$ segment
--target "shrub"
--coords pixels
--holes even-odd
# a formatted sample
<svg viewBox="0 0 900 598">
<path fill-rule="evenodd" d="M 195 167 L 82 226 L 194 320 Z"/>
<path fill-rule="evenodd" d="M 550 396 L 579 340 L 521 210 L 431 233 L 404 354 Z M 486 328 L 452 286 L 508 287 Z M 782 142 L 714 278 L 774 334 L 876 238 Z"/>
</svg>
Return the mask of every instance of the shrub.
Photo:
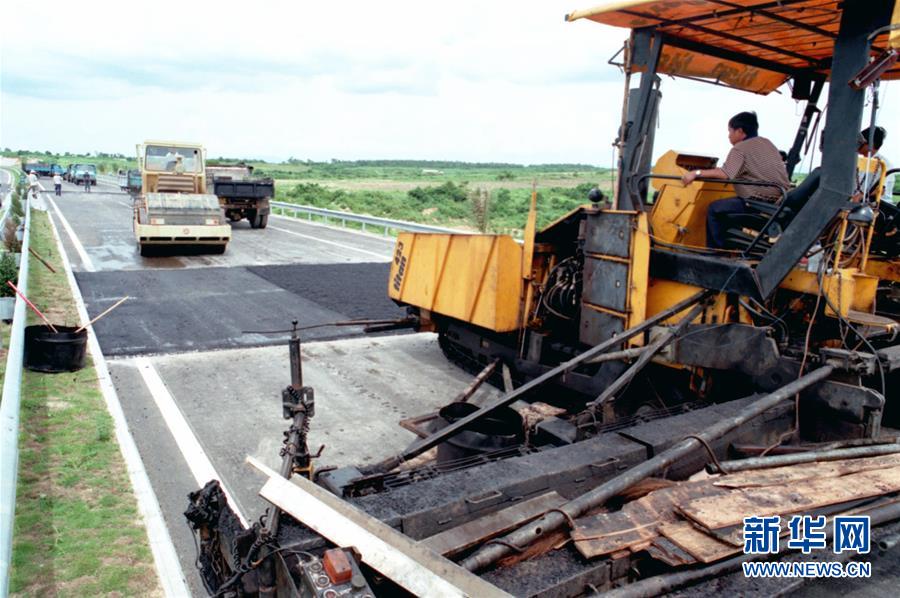
<svg viewBox="0 0 900 598">
<path fill-rule="evenodd" d="M 407 192 L 409 197 L 421 205 L 435 206 L 439 206 L 444 203 L 449 202 L 463 203 L 467 200 L 468 194 L 464 184 L 458 185 L 450 181 L 439 186 L 433 187 L 417 187 Z"/>
<path fill-rule="evenodd" d="M 19 218 L 15 215 L 11 213 L 8 216 L 4 224 L 2 234 L 4 247 L 10 252 L 17 253 L 21 252 L 22 244 L 16 237 L 16 231 L 20 222 Z"/>
<path fill-rule="evenodd" d="M 11 281 L 16 282 L 18 278 L 18 270 L 12 253 L 4 253 L 0 259 L 0 297 L 13 297 L 15 293 L 12 288 L 8 286 L 7 281 Z"/>
<path fill-rule="evenodd" d="M 16 217 L 21 218 L 24 216 L 24 210 L 21 201 L 18 196 L 14 194 L 11 199 L 10 212 L 16 216 Z"/>
</svg>

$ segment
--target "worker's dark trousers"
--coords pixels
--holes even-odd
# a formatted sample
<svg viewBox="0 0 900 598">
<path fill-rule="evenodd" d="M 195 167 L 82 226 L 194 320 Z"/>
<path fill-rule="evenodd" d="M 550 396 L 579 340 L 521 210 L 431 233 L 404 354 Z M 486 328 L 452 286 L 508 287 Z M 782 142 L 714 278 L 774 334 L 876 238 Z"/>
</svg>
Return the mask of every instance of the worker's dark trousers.
<svg viewBox="0 0 900 598">
<path fill-rule="evenodd" d="M 56 184 L 55 187 L 55 195 L 57 196 L 61 196 L 62 185 L 60 184 Z"/>
<path fill-rule="evenodd" d="M 724 235 L 727 230 L 728 224 L 726 216 L 731 214 L 748 213 L 743 199 L 739 197 L 732 197 L 713 201 L 708 207 L 706 231 L 707 233 L 707 246 L 711 248 L 724 248 Z"/>
</svg>

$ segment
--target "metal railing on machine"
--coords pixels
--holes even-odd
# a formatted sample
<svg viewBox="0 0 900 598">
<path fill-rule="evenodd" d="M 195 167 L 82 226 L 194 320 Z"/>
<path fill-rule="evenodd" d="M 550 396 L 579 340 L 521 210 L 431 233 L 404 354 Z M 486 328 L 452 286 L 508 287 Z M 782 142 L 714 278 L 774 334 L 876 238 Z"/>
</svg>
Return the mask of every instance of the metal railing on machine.
<svg viewBox="0 0 900 598">
<path fill-rule="evenodd" d="M 295 217 L 299 218 L 301 214 L 305 215 L 310 222 L 315 217 L 320 218 L 326 221 L 340 221 L 345 228 L 348 222 L 360 224 L 363 231 L 370 227 L 382 230 L 385 236 L 389 235 L 391 231 L 427 232 L 436 233 L 463 233 L 467 232 L 456 229 L 427 225 L 405 221 L 362 215 L 298 204 L 276 201 L 271 201 L 270 205 L 274 212 L 283 215 L 290 213 Z"/>
<path fill-rule="evenodd" d="M 0 596 L 7 595 L 9 586 L 12 550 L 12 541 L 15 511 L 18 458 L 18 439 L 21 385 L 24 353 L 25 303 L 21 296 L 17 296 L 15 304 L 0 406 Z M 30 203 L 27 196 L 24 201 L 25 224 L 17 286 L 23 295 L 27 296 L 28 290 L 29 245 L 30 241 Z M 8 195 L 5 204 L 11 199 Z"/>
</svg>

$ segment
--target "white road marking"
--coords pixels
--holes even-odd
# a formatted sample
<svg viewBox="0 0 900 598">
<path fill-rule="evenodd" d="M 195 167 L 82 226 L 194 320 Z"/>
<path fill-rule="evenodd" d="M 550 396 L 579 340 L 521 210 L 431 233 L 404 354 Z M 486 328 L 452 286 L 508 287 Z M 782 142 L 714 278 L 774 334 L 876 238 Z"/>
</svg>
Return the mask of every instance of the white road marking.
<svg viewBox="0 0 900 598">
<path fill-rule="evenodd" d="M 50 196 L 46 197 L 52 206 L 71 240 L 75 249 L 78 254 L 84 268 L 88 272 L 94 272 L 96 271 L 92 262 L 74 231 L 67 220 L 62 214 L 54 200 Z"/>
<path fill-rule="evenodd" d="M 88 346 L 108 412 L 113 419 L 117 442 L 123 457 L 145 527 L 160 584 L 167 597 L 178 598 L 191 595 L 182 568 L 151 483 L 130 430 L 108 370 L 107 364 L 92 326 L 88 325 Z M 59 232 L 52 219 L 49 219 L 81 322 L 86 323 L 90 321 L 80 289 L 75 278 Z"/>
<path fill-rule="evenodd" d="M 320 238 L 273 226 L 269 226 L 269 228 L 282 232 L 296 236 L 313 240 L 317 242 L 326 244 L 358 252 L 377 257 L 385 261 L 390 261 L 392 255 L 373 252 L 348 245 L 326 240 Z"/>
<path fill-rule="evenodd" d="M 199 487 L 214 479 L 219 482 L 228 502 L 243 525 L 248 528 L 248 524 L 238 504 L 217 472 L 208 456 L 150 360 L 146 357 L 138 357 L 133 360 L 178 446 Z"/>
<path fill-rule="evenodd" d="M 133 209 L 133 206 L 121 201 L 118 201 L 117 199 L 117 203 L 129 209 Z"/>
</svg>

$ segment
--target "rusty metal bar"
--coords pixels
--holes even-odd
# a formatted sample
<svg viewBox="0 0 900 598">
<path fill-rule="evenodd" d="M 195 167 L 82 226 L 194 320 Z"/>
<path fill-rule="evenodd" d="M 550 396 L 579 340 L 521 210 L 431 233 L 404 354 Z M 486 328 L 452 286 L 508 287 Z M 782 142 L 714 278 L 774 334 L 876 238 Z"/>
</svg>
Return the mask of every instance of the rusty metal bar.
<svg viewBox="0 0 900 598">
<path fill-rule="evenodd" d="M 496 358 L 483 369 L 473 380 L 469 385 L 454 398 L 452 402 L 466 402 L 493 373 L 500 362 L 500 358 Z"/>
<path fill-rule="evenodd" d="M 768 457 L 760 457 L 720 462 L 721 468 L 724 473 L 733 473 L 742 471 L 771 468 L 805 463 L 829 461 L 861 457 L 868 457 L 900 453 L 900 443 L 886 444 L 842 449 L 824 450 L 780 455 Z M 717 468 L 709 463 L 706 468 L 709 473 L 715 473 Z"/>
<path fill-rule="evenodd" d="M 507 406 L 534 389 L 564 373 L 571 370 L 592 358 L 642 332 L 704 299 L 712 293 L 708 290 L 703 290 L 646 320 L 640 324 L 612 337 L 570 360 L 565 362 L 514 390 L 495 400 L 482 406 L 479 410 L 436 432 L 428 437 L 414 442 L 406 450 L 393 460 L 403 461 L 411 459 L 440 444 L 496 409 Z"/>
<path fill-rule="evenodd" d="M 595 400 L 587 404 L 586 408 L 592 410 L 603 408 L 615 398 L 616 394 L 626 387 L 660 350 L 679 336 L 686 326 L 700 314 L 704 308 L 704 304 L 698 304 L 693 307 L 689 313 L 674 326 L 670 327 L 655 340 L 645 347 L 636 362 L 632 365 L 600 394 Z"/>
<path fill-rule="evenodd" d="M 567 521 L 581 516 L 588 511 L 602 505 L 609 499 L 690 454 L 703 446 L 703 441 L 712 442 L 803 390 L 827 378 L 833 371 L 833 366 L 827 365 L 815 370 L 779 389 L 756 400 L 735 416 L 720 421 L 694 437 L 688 437 L 654 457 L 611 479 L 591 491 L 576 498 L 562 506 L 559 510 L 548 513 L 536 521 L 523 526 L 502 538 L 503 543 L 493 543 L 484 546 L 464 560 L 461 565 L 472 571 L 477 571 L 494 563 L 513 552 L 512 546 L 523 548 L 562 527 Z"/>
<path fill-rule="evenodd" d="M 585 364 L 594 364 L 603 363 L 609 361 L 631 359 L 640 356 L 645 351 L 646 347 L 637 347 L 619 351 L 602 354 L 586 361 Z"/>
</svg>

